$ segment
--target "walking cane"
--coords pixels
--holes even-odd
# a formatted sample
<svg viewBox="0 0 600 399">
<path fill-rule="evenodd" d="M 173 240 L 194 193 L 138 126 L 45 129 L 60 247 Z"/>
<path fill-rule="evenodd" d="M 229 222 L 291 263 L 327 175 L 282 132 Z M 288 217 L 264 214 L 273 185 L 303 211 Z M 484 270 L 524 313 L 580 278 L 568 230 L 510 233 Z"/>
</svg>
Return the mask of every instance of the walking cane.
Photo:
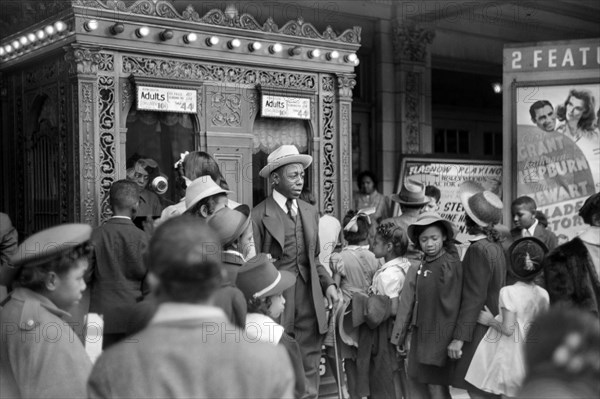
<svg viewBox="0 0 600 399">
<path fill-rule="evenodd" d="M 337 344 L 337 340 L 336 335 L 337 337 L 336 317 L 337 311 L 341 305 L 342 301 L 341 300 L 337 303 L 339 304 L 333 312 L 331 312 L 332 321 L 331 325 L 333 330 L 333 341 L 335 361 L 336 373 L 337 379 L 336 377 L 338 394 L 338 399 L 343 399 L 343 395 L 342 386 L 339 363 L 338 349 Z"/>
</svg>

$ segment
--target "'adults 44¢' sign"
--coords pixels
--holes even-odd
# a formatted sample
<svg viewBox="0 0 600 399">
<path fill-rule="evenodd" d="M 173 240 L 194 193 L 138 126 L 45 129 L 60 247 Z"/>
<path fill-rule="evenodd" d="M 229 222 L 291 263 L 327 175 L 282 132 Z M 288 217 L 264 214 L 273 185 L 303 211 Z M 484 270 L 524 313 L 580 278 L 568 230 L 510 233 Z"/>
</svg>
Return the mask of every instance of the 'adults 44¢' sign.
<svg viewBox="0 0 600 399">
<path fill-rule="evenodd" d="M 143 110 L 169 112 L 190 113 L 197 113 L 197 91 L 180 89 L 145 86 L 137 86 L 137 110 Z"/>
</svg>

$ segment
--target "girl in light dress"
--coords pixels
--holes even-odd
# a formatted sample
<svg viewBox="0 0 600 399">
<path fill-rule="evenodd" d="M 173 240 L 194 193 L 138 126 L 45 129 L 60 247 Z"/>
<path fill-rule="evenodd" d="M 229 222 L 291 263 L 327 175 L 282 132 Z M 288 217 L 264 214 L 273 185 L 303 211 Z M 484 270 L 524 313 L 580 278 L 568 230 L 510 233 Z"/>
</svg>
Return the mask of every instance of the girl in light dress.
<svg viewBox="0 0 600 399">
<path fill-rule="evenodd" d="M 525 365 L 523 353 L 524 344 L 528 339 L 527 333 L 533 328 L 532 320 L 549 308 L 549 297 L 547 291 L 534 283 L 534 279 L 542 270 L 542 264 L 547 248 L 540 240 L 534 237 L 524 237 L 515 241 L 509 248 L 510 259 L 508 272 L 518 280 L 515 284 L 503 287 L 500 291 L 499 300 L 500 314 L 495 318 L 487 308 L 479 313 L 478 323 L 489 326 L 488 332 L 477 348 L 464 379 L 481 390 L 494 394 L 513 397 L 517 395 L 525 376 Z"/>
</svg>

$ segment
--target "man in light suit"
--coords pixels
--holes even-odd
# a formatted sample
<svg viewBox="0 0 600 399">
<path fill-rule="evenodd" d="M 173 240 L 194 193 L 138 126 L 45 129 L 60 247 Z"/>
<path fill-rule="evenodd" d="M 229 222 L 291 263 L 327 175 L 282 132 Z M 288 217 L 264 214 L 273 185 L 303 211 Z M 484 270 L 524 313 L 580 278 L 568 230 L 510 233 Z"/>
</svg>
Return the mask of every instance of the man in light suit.
<svg viewBox="0 0 600 399">
<path fill-rule="evenodd" d="M 144 330 L 115 345 L 101 355 L 96 363 L 89 380 L 88 391 L 90 398 L 272 398 L 293 397 L 294 375 L 285 347 L 248 340 L 244 332 L 229 322 L 223 310 L 212 305 L 213 294 L 221 284 L 224 274 L 221 262 L 221 246 L 214 231 L 201 219 L 184 215 L 171 218 L 158 227 L 150 242 L 148 260 L 150 285 L 160 304 L 153 318 Z"/>
<path fill-rule="evenodd" d="M 299 199 L 304 183 L 304 170 L 313 162 L 310 155 L 300 154 L 294 145 L 283 145 L 272 152 L 268 157 L 268 163 L 259 173 L 261 177 L 270 179 L 273 190 L 272 195 L 256 206 L 252 212 L 254 237 L 257 251 L 270 254 L 276 267 L 280 270 L 290 271 L 297 277 L 295 285 L 284 292 L 286 306 L 280 322 L 285 328 L 287 333 L 297 340 L 301 351 L 306 380 L 306 391 L 303 397 L 314 398 L 318 397 L 319 377 L 319 368 L 322 339 L 328 328 L 325 311 L 324 292 L 331 307 L 338 302 L 337 287 L 319 260 L 320 246 L 318 240 L 318 228 L 319 214 L 315 207 Z"/>
</svg>

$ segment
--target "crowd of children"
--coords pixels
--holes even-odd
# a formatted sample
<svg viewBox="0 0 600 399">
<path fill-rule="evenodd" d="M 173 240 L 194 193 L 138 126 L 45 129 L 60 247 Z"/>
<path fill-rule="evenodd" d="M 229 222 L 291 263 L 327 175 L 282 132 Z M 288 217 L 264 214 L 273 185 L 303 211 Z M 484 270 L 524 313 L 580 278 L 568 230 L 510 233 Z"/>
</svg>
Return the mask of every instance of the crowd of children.
<svg viewBox="0 0 600 399">
<path fill-rule="evenodd" d="M 320 264 L 314 269 L 312 250 L 318 260 L 318 243 L 305 228 L 319 215 L 299 197 L 303 173 L 285 180 L 292 169 L 274 169 L 264 175 L 283 182 L 280 208 L 265 208 L 266 216 L 283 213 L 264 233 L 257 229 L 257 212 L 228 200 L 227 185 L 207 154 L 190 153 L 183 161 L 187 189 L 183 200 L 163 212 L 151 237 L 132 223 L 141 202 L 140 185 L 128 179 L 115 182 L 109 191 L 112 217 L 95 230 L 79 224 L 57 226 L 28 237 L 10 257 L 2 282 L 13 288 L 0 309 L 0 397 L 307 397 L 315 394 L 301 324 L 307 321 L 298 316 L 298 307 L 308 305 L 316 342 L 321 343 L 322 312 L 314 298 L 329 298 L 329 330 L 324 343 L 341 392 L 351 398 L 451 398 L 450 387 L 466 389 L 472 398 L 551 396 L 544 381 L 569 372 L 578 384 L 552 382 L 563 396 L 575 397 L 597 390 L 600 365 L 598 310 L 600 299 L 600 193 L 589 197 L 578 213 L 589 226 L 581 235 L 559 247 L 556 236 L 544 226 L 533 199 L 521 196 L 511 203 L 514 229 L 501 229 L 503 201 L 495 194 L 469 181 L 459 189 L 470 243 L 462 257 L 457 247 L 457 227 L 437 213 L 440 191 L 408 179 L 393 200 L 401 206 L 402 216 L 386 219 L 388 205 L 375 190 L 375 176 L 361 174 L 361 209 L 349 211 L 341 221 L 344 245 L 328 257 L 328 276 Z M 79 338 L 62 319 L 82 298 L 87 283 L 92 288 L 89 311 L 103 314 L 103 353 L 94 366 Z M 565 324 L 555 333 L 539 326 L 563 318 Z M 298 153 L 289 161 L 306 168 L 311 162 Z M 288 259 L 289 239 L 306 245 L 295 247 L 295 259 Z"/>
</svg>

